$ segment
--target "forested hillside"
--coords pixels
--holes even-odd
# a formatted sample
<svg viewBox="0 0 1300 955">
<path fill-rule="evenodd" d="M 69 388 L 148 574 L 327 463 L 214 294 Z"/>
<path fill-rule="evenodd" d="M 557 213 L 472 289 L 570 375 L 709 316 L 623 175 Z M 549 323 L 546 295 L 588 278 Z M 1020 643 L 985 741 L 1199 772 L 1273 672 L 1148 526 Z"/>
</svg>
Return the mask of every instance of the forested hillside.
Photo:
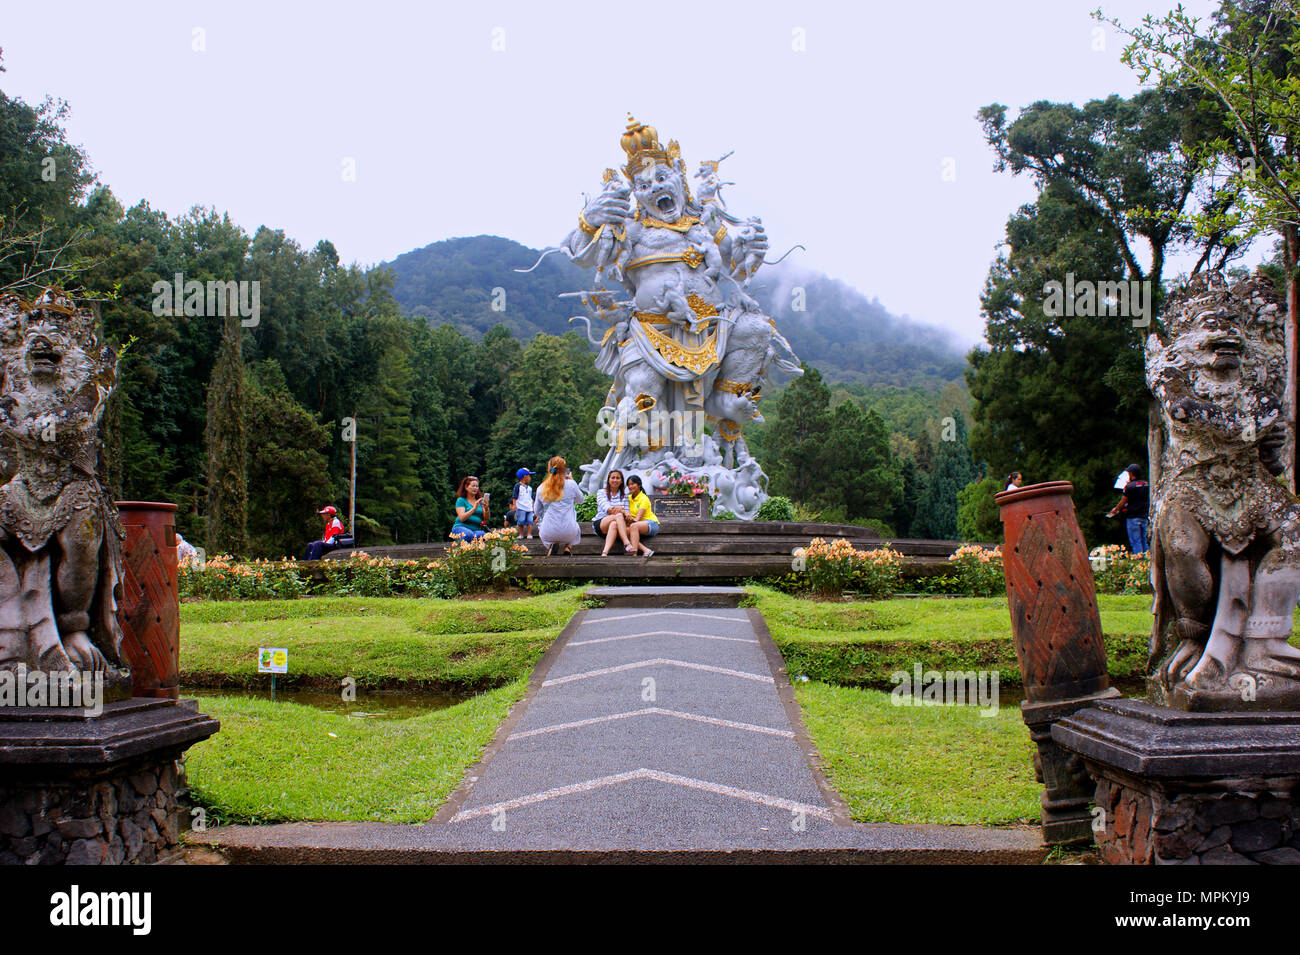
<svg viewBox="0 0 1300 955">
<path fill-rule="evenodd" d="M 773 316 L 801 359 L 820 369 L 827 380 L 904 387 L 919 385 L 935 389 L 961 378 L 967 363 L 963 352 L 946 331 L 891 314 L 882 305 L 841 282 L 805 268 L 786 263 L 761 270 L 750 291 L 769 314 Z M 440 241 L 397 257 L 387 265 L 394 275 L 393 296 L 404 311 L 431 324 L 450 323 L 466 334 L 481 335 L 496 324 L 504 324 L 517 336 L 526 339 L 539 332 L 563 334 L 569 318 L 582 310 L 574 299 L 559 299 L 558 294 L 591 287 L 592 275 L 571 265 L 560 252 L 548 256 L 535 270 L 524 275 L 514 270 L 532 267 L 540 252 L 495 235 Z"/>
</svg>

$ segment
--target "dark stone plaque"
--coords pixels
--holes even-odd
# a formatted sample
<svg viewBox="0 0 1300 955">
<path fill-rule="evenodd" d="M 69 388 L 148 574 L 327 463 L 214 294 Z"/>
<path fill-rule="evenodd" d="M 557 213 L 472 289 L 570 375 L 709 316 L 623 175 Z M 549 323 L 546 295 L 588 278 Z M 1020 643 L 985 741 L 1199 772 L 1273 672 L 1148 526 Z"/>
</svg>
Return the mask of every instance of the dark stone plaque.
<svg viewBox="0 0 1300 955">
<path fill-rule="evenodd" d="M 688 520 L 708 520 L 712 517 L 707 507 L 707 498 L 702 496 L 680 495 L 651 496 L 652 507 L 656 516 L 662 522 Z"/>
</svg>

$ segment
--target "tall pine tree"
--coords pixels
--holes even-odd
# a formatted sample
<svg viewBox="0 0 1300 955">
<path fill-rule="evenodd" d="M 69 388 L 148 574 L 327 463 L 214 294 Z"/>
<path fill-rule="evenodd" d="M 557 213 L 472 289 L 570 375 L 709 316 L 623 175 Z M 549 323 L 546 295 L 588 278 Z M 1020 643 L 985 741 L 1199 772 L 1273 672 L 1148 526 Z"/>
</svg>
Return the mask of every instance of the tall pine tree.
<svg viewBox="0 0 1300 955">
<path fill-rule="evenodd" d="M 246 402 L 240 319 L 233 308 L 224 320 L 221 345 L 208 389 L 205 440 L 207 455 L 207 509 L 206 542 L 209 552 L 244 556 L 247 552 L 247 438 L 245 430 Z"/>
</svg>

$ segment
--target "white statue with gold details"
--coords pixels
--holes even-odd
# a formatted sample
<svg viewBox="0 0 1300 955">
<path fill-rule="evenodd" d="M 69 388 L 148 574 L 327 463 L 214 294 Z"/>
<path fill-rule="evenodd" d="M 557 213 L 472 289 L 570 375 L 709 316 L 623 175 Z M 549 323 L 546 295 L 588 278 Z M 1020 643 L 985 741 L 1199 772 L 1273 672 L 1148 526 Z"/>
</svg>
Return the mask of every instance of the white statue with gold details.
<svg viewBox="0 0 1300 955">
<path fill-rule="evenodd" d="M 701 202 L 692 198 L 677 142 L 662 145 L 655 129 L 630 118 L 621 144 L 628 160 L 621 173 L 606 169 L 604 190 L 586 205 L 561 248 L 576 265 L 597 270 L 599 288 L 577 292 L 587 311 L 588 336 L 599 349 L 596 366 L 614 379 L 600 422 L 610 450 L 604 459 L 585 466 L 582 486 L 588 493 L 602 486 L 611 468 L 640 473 L 650 491 L 663 488 L 660 476 L 672 468 L 695 478 L 706 478 L 715 496 L 714 514 L 730 511 L 742 519 L 753 519 L 766 496 L 766 477 L 747 450 L 741 431 L 750 420 L 761 421 L 756 402 L 772 364 L 788 374 L 801 374 L 798 361 L 786 340 L 745 288 L 764 260 L 769 245 L 759 218 L 741 220 L 727 212 L 719 194 L 718 160 L 699 165 Z M 591 336 L 591 318 L 608 326 L 599 340 Z"/>
</svg>

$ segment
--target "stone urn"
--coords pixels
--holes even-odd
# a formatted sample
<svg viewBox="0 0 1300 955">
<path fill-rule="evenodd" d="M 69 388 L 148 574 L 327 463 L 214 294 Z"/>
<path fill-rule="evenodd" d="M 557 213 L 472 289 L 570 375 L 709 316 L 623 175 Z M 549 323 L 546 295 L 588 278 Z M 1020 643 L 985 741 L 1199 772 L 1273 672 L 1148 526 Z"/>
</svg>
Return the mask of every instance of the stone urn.
<svg viewBox="0 0 1300 955">
<path fill-rule="evenodd" d="M 123 546 L 123 580 L 117 615 L 123 631 L 123 653 L 132 668 L 132 696 L 179 699 L 179 610 L 177 550 L 174 525 L 175 503 L 123 501 L 116 504 L 126 536 Z"/>
<path fill-rule="evenodd" d="M 1081 761 L 1052 742 L 1052 724 L 1097 701 L 1120 695 L 1110 684 L 1088 550 L 1076 520 L 1069 482 L 1046 482 L 996 494 L 1004 529 L 1003 562 L 1014 641 L 1027 699 L 1022 704 L 1022 716 L 1037 747 L 1034 766 L 1045 789 L 1041 802 L 1044 837 L 1048 843 L 1086 842 L 1092 839 L 1092 816 L 1088 808 L 1095 789 Z"/>
</svg>

